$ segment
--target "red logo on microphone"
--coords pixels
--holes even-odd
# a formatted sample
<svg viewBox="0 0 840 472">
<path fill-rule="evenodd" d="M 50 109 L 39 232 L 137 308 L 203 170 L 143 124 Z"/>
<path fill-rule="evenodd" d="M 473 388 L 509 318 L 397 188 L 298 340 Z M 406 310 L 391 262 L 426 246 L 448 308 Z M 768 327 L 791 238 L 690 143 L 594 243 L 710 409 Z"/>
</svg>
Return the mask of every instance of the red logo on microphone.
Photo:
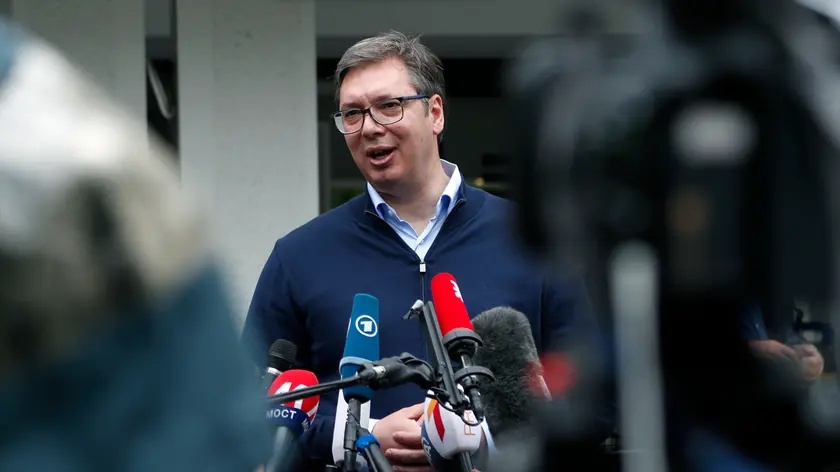
<svg viewBox="0 0 840 472">
<path fill-rule="evenodd" d="M 426 414 L 427 416 L 427 420 L 432 419 L 438 434 L 438 437 L 443 441 L 445 434 L 445 427 L 442 418 L 440 410 L 440 405 L 436 399 L 432 399 L 428 405 Z"/>
<path fill-rule="evenodd" d="M 285 372 L 275 379 L 268 391 L 269 396 L 286 393 L 313 386 L 317 384 L 317 379 L 313 373 L 303 370 L 291 370 Z M 288 402 L 283 405 L 305 412 L 311 421 L 314 420 L 319 404 L 319 396 L 315 395 L 294 401 Z"/>
</svg>

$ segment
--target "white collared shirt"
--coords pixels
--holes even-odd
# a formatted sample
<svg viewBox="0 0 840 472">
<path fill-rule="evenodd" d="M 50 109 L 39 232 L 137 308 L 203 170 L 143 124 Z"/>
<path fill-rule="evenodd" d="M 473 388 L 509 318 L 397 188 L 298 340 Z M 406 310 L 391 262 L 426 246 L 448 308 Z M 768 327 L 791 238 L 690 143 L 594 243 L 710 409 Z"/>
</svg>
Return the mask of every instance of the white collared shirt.
<svg viewBox="0 0 840 472">
<path fill-rule="evenodd" d="M 435 214 L 430 220 L 423 232 L 418 235 L 411 225 L 400 218 L 392 207 L 388 205 L 376 190 L 368 182 L 367 190 L 379 216 L 388 223 L 407 245 L 423 260 L 432 244 L 441 230 L 445 220 L 457 202 L 456 197 L 463 180 L 461 173 L 456 165 L 441 159 L 443 169 L 450 179 L 437 203 Z"/>
</svg>

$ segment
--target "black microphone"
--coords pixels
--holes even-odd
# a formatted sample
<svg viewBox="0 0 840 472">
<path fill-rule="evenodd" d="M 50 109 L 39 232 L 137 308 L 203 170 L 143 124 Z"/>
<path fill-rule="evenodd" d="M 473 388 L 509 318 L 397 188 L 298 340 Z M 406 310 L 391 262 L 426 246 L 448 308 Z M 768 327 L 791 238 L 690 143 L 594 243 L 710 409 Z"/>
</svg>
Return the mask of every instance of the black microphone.
<svg viewBox="0 0 840 472">
<path fill-rule="evenodd" d="M 495 382 L 482 382 L 480 386 L 486 408 L 485 415 L 489 429 L 493 435 L 497 436 L 527 425 L 533 418 L 536 403 L 543 403 L 551 397 L 542 375 L 542 368 L 529 321 L 525 315 L 511 307 L 497 307 L 481 313 L 472 320 L 474 331 L 483 339 L 483 345 L 477 349 L 473 360 L 476 364 L 487 368 L 495 374 Z"/>
<path fill-rule="evenodd" d="M 267 392 L 276 378 L 285 371 L 291 369 L 296 359 L 297 348 L 295 344 L 284 339 L 277 339 L 270 347 L 268 355 L 266 370 L 262 378 L 263 384 L 263 390 Z"/>
</svg>

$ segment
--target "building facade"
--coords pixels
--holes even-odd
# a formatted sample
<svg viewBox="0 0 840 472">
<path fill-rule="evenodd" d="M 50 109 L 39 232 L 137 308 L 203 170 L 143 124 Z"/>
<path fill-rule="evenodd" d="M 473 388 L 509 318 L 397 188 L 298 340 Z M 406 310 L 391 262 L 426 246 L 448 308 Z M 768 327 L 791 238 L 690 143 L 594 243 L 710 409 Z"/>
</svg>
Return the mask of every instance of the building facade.
<svg viewBox="0 0 840 472">
<path fill-rule="evenodd" d="M 426 42 L 444 61 L 448 85 L 447 126 L 443 155 L 459 165 L 468 182 L 485 183 L 490 190 L 504 193 L 505 164 L 515 155 L 515 144 L 506 139 L 501 80 L 505 61 L 529 36 L 553 34 L 564 29 L 564 14 L 575 5 L 545 0 L 143 0 L 0 0 L 0 10 L 65 52 L 67 56 L 174 148 L 185 189 L 200 197 L 212 218 L 214 231 L 228 267 L 237 310 L 243 317 L 254 286 L 275 239 L 363 190 L 364 185 L 331 121 L 334 89 L 329 79 L 341 52 L 357 39 L 391 29 L 423 34 Z M 610 30 L 620 35 L 632 29 L 628 14 L 634 2 L 620 1 L 607 11 Z"/>
</svg>

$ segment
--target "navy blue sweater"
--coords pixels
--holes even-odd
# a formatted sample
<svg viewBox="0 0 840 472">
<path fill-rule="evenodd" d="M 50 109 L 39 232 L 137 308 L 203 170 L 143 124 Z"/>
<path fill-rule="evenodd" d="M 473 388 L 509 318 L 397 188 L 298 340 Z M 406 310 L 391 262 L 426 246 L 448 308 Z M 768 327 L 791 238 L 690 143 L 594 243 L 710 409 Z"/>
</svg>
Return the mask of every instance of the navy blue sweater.
<svg viewBox="0 0 840 472">
<path fill-rule="evenodd" d="M 298 367 L 313 371 L 321 382 L 337 380 L 353 298 L 356 293 L 369 293 L 380 300 L 380 353 L 383 358 L 407 352 L 426 359 L 426 345 L 417 320 L 403 320 L 403 316 L 417 299 L 430 300 L 430 279 L 440 272 L 449 272 L 457 279 L 471 317 L 497 306 L 511 306 L 529 317 L 537 348 L 541 350 L 555 337 L 569 336 L 573 327 L 590 328 L 589 301 L 583 284 L 576 278 L 548 280 L 514 240 L 511 203 L 465 184 L 459 192 L 456 204 L 426 256 L 424 275 L 419 258 L 377 214 L 367 192 L 314 219 L 277 241 L 259 279 L 244 327 L 243 338 L 259 367 L 264 370 L 269 344 L 280 338 L 292 341 L 298 346 Z M 311 458 L 331 462 L 330 450 L 337 394 L 321 398 L 315 422 L 304 437 Z M 423 401 L 424 392 L 415 386 L 406 386 L 377 392 L 371 403 L 371 418 L 382 418 L 399 409 Z"/>
</svg>

